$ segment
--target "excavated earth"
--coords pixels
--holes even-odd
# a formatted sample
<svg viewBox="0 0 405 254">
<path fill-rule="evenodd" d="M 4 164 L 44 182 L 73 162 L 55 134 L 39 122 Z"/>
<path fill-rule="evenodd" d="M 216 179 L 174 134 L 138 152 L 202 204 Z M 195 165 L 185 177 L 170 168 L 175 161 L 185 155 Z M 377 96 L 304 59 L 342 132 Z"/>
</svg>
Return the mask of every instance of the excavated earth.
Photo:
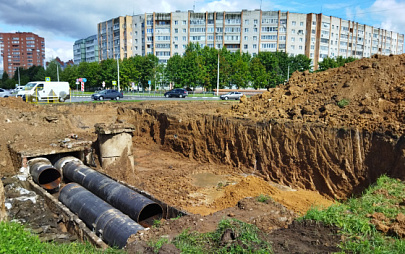
<svg viewBox="0 0 405 254">
<path fill-rule="evenodd" d="M 95 123 L 127 123 L 135 126 L 133 137 L 133 155 L 135 159 L 135 169 L 130 168 L 125 159 L 107 168 L 101 168 L 97 160 L 97 169 L 115 178 L 147 192 L 166 203 L 190 214 L 175 220 L 164 220 L 159 227 L 144 231 L 132 237 L 126 250 L 131 253 L 141 249 L 146 253 L 150 251 L 144 242 L 162 236 L 172 238 L 186 229 L 202 232 L 214 231 L 220 219 L 235 218 L 257 225 L 267 236 L 276 253 L 325 252 L 338 251 L 337 245 L 341 241 L 337 229 L 309 222 L 299 223 L 293 220 L 312 206 L 327 207 L 335 200 L 358 194 L 383 174 L 404 180 L 405 144 L 403 135 L 405 116 L 405 55 L 384 57 L 376 55 L 369 59 L 362 59 L 328 71 L 316 73 L 294 73 L 288 83 L 250 98 L 243 97 L 239 102 L 183 101 L 135 102 L 41 105 L 28 104 L 16 98 L 0 98 L 2 109 L 0 120 L 0 175 L 6 183 L 6 200 L 10 198 L 7 189 L 13 175 L 17 174 L 19 169 L 14 167 L 9 147 L 19 150 L 30 149 L 46 149 L 60 144 L 65 138 L 76 134 L 79 140 L 97 141 L 94 129 Z M 272 198 L 264 202 L 256 201 L 258 195 L 266 195 Z M 18 219 L 19 213 L 11 209 L 7 212 Z M 169 244 L 162 252 L 176 251 Z"/>
</svg>

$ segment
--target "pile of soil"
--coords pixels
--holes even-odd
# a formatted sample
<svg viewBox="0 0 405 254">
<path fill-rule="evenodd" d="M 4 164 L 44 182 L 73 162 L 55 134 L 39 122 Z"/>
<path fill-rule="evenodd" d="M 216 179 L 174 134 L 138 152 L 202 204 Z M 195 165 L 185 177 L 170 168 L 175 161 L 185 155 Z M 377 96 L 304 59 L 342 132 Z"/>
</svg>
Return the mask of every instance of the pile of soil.
<svg viewBox="0 0 405 254">
<path fill-rule="evenodd" d="M 370 58 L 364 58 L 344 65 L 344 66 L 317 73 L 301 72 L 294 72 L 287 84 L 271 89 L 267 92 L 248 99 L 242 99 L 240 104 L 233 106 L 228 115 L 260 122 L 275 121 L 295 121 L 321 123 L 327 126 L 340 128 L 344 126 L 351 126 L 372 131 L 379 130 L 388 130 L 398 134 L 403 132 L 405 120 L 405 104 L 403 100 L 405 96 L 405 55 L 395 55 L 387 56 L 375 55 Z"/>
</svg>

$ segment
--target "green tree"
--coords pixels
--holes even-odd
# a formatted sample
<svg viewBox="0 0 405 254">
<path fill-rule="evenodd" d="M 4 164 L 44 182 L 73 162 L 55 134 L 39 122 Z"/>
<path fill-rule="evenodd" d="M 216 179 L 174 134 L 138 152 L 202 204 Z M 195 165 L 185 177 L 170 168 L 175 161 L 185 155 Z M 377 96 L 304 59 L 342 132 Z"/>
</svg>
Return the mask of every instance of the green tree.
<svg viewBox="0 0 405 254">
<path fill-rule="evenodd" d="M 268 76 L 267 78 L 267 73 L 265 68 L 263 64 L 261 62 L 259 58 L 255 57 L 251 60 L 250 68 L 251 78 L 253 87 L 256 89 L 262 88 L 266 87 Z"/>
<path fill-rule="evenodd" d="M 184 82 L 185 71 L 184 64 L 184 59 L 179 55 L 174 55 L 168 60 L 166 68 L 167 72 L 167 75 L 169 80 L 174 82 L 174 86 L 176 87 L 180 87 Z"/>
<path fill-rule="evenodd" d="M 242 57 L 239 56 L 235 63 L 234 61 L 232 68 L 233 70 L 232 79 L 232 83 L 236 85 L 239 88 L 247 88 L 249 83 L 249 81 L 251 78 L 249 70 L 249 66 L 247 62 L 244 61 Z M 240 53 L 235 53 L 238 54 Z"/>
</svg>

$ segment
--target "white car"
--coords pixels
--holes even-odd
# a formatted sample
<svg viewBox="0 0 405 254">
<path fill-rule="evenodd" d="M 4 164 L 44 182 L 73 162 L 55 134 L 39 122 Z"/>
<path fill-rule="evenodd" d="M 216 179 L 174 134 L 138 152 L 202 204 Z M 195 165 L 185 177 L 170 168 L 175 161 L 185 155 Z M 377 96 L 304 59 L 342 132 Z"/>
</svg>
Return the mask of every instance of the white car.
<svg viewBox="0 0 405 254">
<path fill-rule="evenodd" d="M 5 97 L 3 98 L 10 97 L 12 96 L 12 93 L 8 90 L 0 88 L 0 97 Z"/>
<path fill-rule="evenodd" d="M 226 94 L 220 96 L 220 99 L 224 100 L 233 99 L 238 100 L 244 95 L 240 92 L 230 92 Z"/>
</svg>

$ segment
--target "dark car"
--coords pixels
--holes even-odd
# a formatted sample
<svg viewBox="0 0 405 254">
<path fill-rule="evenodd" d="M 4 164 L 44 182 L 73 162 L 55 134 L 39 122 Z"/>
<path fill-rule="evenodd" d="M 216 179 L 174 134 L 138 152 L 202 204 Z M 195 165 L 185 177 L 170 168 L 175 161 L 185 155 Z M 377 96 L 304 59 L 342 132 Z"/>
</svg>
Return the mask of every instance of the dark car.
<svg viewBox="0 0 405 254">
<path fill-rule="evenodd" d="M 123 93 L 116 91 L 118 90 L 109 89 L 107 90 L 103 90 L 98 92 L 94 94 L 92 94 L 91 98 L 94 100 L 100 100 L 109 99 L 113 100 L 114 99 L 118 100 L 122 98 L 123 98 Z"/>
<path fill-rule="evenodd" d="M 242 93 L 238 92 L 230 92 L 226 94 L 220 96 L 220 99 L 225 100 L 232 99 L 239 100 L 243 95 Z"/>
<path fill-rule="evenodd" d="M 166 98 L 173 97 L 185 98 L 188 94 L 187 90 L 185 89 L 179 88 L 175 88 L 177 89 L 173 89 L 165 93 L 164 95 Z"/>
</svg>

